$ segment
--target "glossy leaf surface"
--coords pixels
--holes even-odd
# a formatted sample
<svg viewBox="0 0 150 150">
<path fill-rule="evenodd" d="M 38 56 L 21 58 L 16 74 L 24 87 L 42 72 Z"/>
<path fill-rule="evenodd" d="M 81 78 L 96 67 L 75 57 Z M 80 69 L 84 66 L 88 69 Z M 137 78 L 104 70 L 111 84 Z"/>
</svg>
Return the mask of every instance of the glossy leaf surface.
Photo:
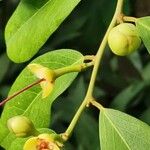
<svg viewBox="0 0 150 150">
<path fill-rule="evenodd" d="M 16 97 L 12 100 L 7 103 L 2 114 L 1 119 L 1 123 L 5 126 L 6 130 L 6 132 L 0 131 L 0 135 L 7 138 L 9 133 L 8 129 L 6 127 L 6 123 L 8 119 L 14 116 L 19 115 L 23 115 L 29 117 L 29 119 L 31 119 L 34 124 L 36 128 L 44 128 L 49 127 L 50 121 L 51 123 L 51 119 L 50 115 L 51 113 L 50 109 L 53 102 L 71 83 L 75 78 L 77 74 L 78 73 L 68 73 L 56 79 L 54 88 L 52 92 L 47 98 L 43 99 L 42 98 L 42 91 L 40 86 L 38 85 L 30 89 Z M 70 65 L 74 65 L 78 63 L 82 63 L 83 61 L 83 57 L 79 52 L 71 50 L 59 50 L 51 52 L 50 52 L 43 55 L 34 60 L 32 63 L 38 63 L 42 65 L 51 69 L 55 69 L 68 66 Z M 9 94 L 10 95 L 11 95 L 17 91 L 30 84 L 37 80 L 37 78 L 30 72 L 28 68 L 25 68 L 18 77 L 13 85 Z M 0 143 L 2 143 L 6 140 L 3 137 L 3 140 L 1 139 Z"/>
<path fill-rule="evenodd" d="M 46 0 L 42 1 L 32 0 L 22 0 L 19 5 L 18 7 L 9 21 L 6 27 L 5 37 L 6 41 L 7 49 L 7 53 L 10 59 L 17 63 L 25 62 L 34 56 L 46 41 L 49 37 L 59 26 L 64 20 L 71 12 L 80 1 L 81 0 Z"/>
<path fill-rule="evenodd" d="M 138 31 L 140 36 L 143 41 L 143 42 L 149 53 L 150 53 L 150 41 L 149 43 L 150 35 L 150 16 L 146 17 L 143 17 L 138 19 L 136 23 Z"/>
</svg>

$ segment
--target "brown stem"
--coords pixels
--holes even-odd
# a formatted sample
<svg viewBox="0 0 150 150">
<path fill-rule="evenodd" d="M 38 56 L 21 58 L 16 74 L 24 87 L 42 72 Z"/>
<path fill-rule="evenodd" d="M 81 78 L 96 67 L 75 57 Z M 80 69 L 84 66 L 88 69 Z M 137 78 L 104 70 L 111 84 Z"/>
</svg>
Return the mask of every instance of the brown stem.
<svg viewBox="0 0 150 150">
<path fill-rule="evenodd" d="M 29 85 L 17 92 L 3 100 L 0 104 L 0 106 L 4 105 L 4 104 L 13 98 L 27 90 L 36 85 L 46 80 L 44 79 L 45 78 L 41 79 Z"/>
</svg>

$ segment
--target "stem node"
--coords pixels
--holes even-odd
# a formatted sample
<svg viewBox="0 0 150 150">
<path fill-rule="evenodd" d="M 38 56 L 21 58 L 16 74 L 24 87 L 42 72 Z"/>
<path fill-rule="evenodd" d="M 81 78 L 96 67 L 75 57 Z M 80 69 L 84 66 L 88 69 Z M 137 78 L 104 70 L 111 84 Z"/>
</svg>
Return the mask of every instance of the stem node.
<svg viewBox="0 0 150 150">
<path fill-rule="evenodd" d="M 117 20 L 118 16 L 122 13 L 122 9 L 124 0 L 118 0 L 115 13 L 114 14 L 113 18 L 104 37 L 101 44 L 95 57 L 94 58 L 94 66 L 91 77 L 89 85 L 86 96 L 85 97 L 85 98 L 77 111 L 71 122 L 69 126 L 64 134 L 69 136 L 67 137 L 70 137 L 71 134 L 81 114 L 86 107 L 87 106 L 88 108 L 90 103 L 95 106 L 99 109 L 103 110 L 105 108 L 100 104 L 95 101 L 95 99 L 94 101 L 92 96 L 93 94 L 94 87 L 96 80 L 96 78 L 98 71 L 99 66 L 102 59 L 107 42 L 108 37 L 109 33 L 113 27 L 114 27 L 117 22 Z M 84 60 L 86 60 L 86 58 L 88 58 L 89 61 L 89 59 L 88 57 L 85 57 Z"/>
</svg>

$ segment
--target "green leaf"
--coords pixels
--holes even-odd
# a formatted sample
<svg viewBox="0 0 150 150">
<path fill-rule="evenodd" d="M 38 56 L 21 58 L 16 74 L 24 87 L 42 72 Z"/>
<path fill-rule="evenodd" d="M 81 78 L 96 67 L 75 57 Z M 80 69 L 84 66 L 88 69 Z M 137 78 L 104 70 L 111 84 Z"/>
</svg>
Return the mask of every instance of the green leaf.
<svg viewBox="0 0 150 150">
<path fill-rule="evenodd" d="M 16 138 L 11 144 L 8 148 L 8 150 L 22 150 L 25 143 L 30 137 L 26 137 L 28 138 Z M 46 133 L 50 134 L 55 133 L 53 130 L 45 128 L 42 128 L 37 130 L 42 134 L 42 133 Z M 7 143 L 6 143 L 7 145 L 9 144 Z"/>
<path fill-rule="evenodd" d="M 6 123 L 8 119 L 14 116 L 19 115 L 23 115 L 28 117 L 31 119 L 37 129 L 38 128 L 49 127 L 50 122 L 51 118 L 50 116 L 51 112 L 50 113 L 51 106 L 53 102 L 62 92 L 66 90 L 75 78 L 77 75 L 77 73 L 68 73 L 56 79 L 55 84 L 53 91 L 47 98 L 43 99 L 41 97 L 41 90 L 40 86 L 36 86 L 23 93 L 16 97 L 12 100 L 8 102 L 4 108 L 4 110 L 1 117 L 1 121 L 6 127 Z M 32 63 L 37 63 L 42 65 L 51 69 L 55 69 L 68 66 L 70 65 L 74 65 L 78 63 L 82 63 L 83 61 L 83 57 L 79 52 L 71 50 L 59 50 L 51 52 L 50 52 L 43 55 L 34 60 Z M 37 79 L 29 70 L 28 68 L 25 68 L 18 77 L 13 85 L 9 94 L 10 95 L 11 95 L 17 91 L 36 81 Z M 9 133 L 8 129 L 6 133 L 5 131 L 5 135 L 6 137 Z M 0 130 L 0 135 L 2 134 Z M 0 143 L 2 142 L 1 140 Z"/>
<path fill-rule="evenodd" d="M 136 23 L 137 29 L 141 38 L 143 41 L 143 42 L 147 49 L 150 54 L 150 41 L 149 43 L 150 35 L 150 16 L 146 16 L 148 17 L 144 17 L 137 19 L 137 22 Z"/>
<path fill-rule="evenodd" d="M 8 149 L 9 150 L 22 150 L 25 143 L 29 138 L 16 138 L 12 143 Z"/>
<path fill-rule="evenodd" d="M 99 140 L 97 132 L 98 134 L 98 124 L 94 118 L 89 114 L 91 113 L 85 113 L 85 111 L 79 120 L 79 122 L 74 132 L 74 137 L 76 137 L 76 142 L 78 143 L 77 146 L 77 150 L 81 148 L 83 150 L 89 150 L 87 149 L 93 150 L 97 150 L 97 149 L 99 146 Z M 92 123 L 92 126 L 89 125 Z M 84 138 L 82 137 L 85 136 Z"/>
<path fill-rule="evenodd" d="M 99 120 L 100 128 L 100 135 L 101 149 L 104 150 L 145 150 L 149 150 L 150 144 L 150 126 L 143 122 L 133 117 L 119 111 L 111 109 L 105 109 L 101 111 Z"/>
<path fill-rule="evenodd" d="M 59 26 L 64 20 L 71 12 L 80 1 L 81 0 L 46 0 L 42 1 L 32 0 L 22 0 L 19 5 L 17 9 L 9 21 L 7 25 L 5 34 L 7 49 L 7 53 L 10 59 L 17 63 L 25 62 L 26 61 L 33 57 L 37 52 L 43 45 L 49 37 Z"/>
<path fill-rule="evenodd" d="M 0 141 L 2 141 L 5 136 L 5 134 L 7 131 L 7 130 L 3 124 L 2 123 L 0 119 Z"/>
<path fill-rule="evenodd" d="M 139 73 L 142 73 L 142 66 L 143 68 L 142 64 L 141 57 L 139 53 L 138 52 L 138 51 L 135 52 L 127 56 L 128 58 L 131 62 L 135 68 Z"/>
<path fill-rule="evenodd" d="M 122 89 L 124 90 L 120 92 L 114 99 L 111 104 L 111 107 L 122 111 L 125 111 L 128 105 L 133 99 L 134 98 L 143 90 L 144 90 L 144 89 L 146 86 L 147 85 L 146 82 L 140 81 L 136 81 L 138 82 L 135 82 L 127 87 L 128 88 Z"/>
<path fill-rule="evenodd" d="M 145 81 L 146 79 L 147 84 L 149 84 L 150 78 L 150 63 L 147 63 L 143 69 L 142 72 L 142 76 Z"/>
<path fill-rule="evenodd" d="M 150 108 L 149 108 L 145 110 L 140 117 L 140 119 L 150 125 Z"/>
<path fill-rule="evenodd" d="M 2 54 L 0 57 L 0 66 L 4 69 L 1 69 L 0 74 L 0 84 L 2 80 L 6 74 L 9 67 L 9 60 L 6 55 L 7 54 Z M 4 66 L 6 67 L 3 67 Z"/>
</svg>

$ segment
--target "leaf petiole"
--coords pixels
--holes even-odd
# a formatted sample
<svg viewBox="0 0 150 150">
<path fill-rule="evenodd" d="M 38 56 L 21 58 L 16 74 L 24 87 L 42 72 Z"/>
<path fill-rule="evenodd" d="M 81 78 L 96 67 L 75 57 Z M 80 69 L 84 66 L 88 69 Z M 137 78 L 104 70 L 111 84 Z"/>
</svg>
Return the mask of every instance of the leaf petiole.
<svg viewBox="0 0 150 150">
<path fill-rule="evenodd" d="M 92 100 L 90 103 L 97 108 L 102 111 L 103 109 L 104 111 L 104 107 L 99 103 L 95 100 Z"/>
<path fill-rule="evenodd" d="M 123 16 L 122 20 L 126 22 L 131 22 L 136 23 L 137 19 L 137 18 L 129 16 Z"/>
</svg>

